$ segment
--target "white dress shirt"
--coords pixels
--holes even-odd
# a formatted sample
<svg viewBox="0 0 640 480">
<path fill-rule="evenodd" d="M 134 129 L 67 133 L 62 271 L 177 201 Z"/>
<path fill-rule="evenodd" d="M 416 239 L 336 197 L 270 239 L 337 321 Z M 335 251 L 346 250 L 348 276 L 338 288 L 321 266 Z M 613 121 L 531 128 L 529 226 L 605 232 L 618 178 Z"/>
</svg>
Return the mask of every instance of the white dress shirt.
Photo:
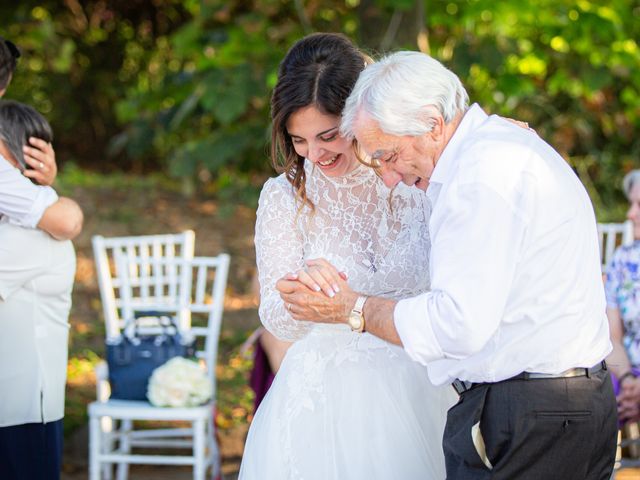
<svg viewBox="0 0 640 480">
<path fill-rule="evenodd" d="M 0 216 L 5 216 L 9 218 L 10 223 L 29 228 L 35 228 L 40 221 L 45 210 L 59 199 L 56 193 L 50 186 L 39 186 L 34 184 L 27 178 L 23 176 L 20 170 L 11 165 L 4 157 L 0 156 Z"/>
<path fill-rule="evenodd" d="M 488 117 L 478 105 L 472 105 L 436 164 L 427 193 L 433 205 L 429 226 L 432 241 L 430 266 L 431 292 L 400 301 L 394 311 L 395 326 L 406 350 L 413 359 L 428 366 L 430 378 L 436 385 L 458 379 L 475 382 L 496 382 L 524 372 L 558 373 L 573 367 L 591 367 L 603 359 L 611 350 L 601 274 L 595 215 L 588 195 L 577 177 L 560 155 L 534 133 L 495 116 Z"/>
<path fill-rule="evenodd" d="M 18 227 L 10 224 L 6 221 L 0 221 L 0 427 L 32 423 L 46 423 L 61 419 L 64 414 L 64 400 L 67 364 L 68 329 L 68 317 L 71 304 L 71 294 L 75 271 L 75 254 L 71 241 L 57 241 L 41 230 Z"/>
</svg>

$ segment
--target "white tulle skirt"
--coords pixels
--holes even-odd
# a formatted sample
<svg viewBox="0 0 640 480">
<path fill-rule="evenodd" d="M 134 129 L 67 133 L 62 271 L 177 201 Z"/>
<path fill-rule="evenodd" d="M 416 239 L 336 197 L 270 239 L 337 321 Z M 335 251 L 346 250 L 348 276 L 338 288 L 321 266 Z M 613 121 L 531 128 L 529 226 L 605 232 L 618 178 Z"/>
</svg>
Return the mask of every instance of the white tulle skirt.
<svg viewBox="0 0 640 480">
<path fill-rule="evenodd" d="M 255 415 L 248 434 L 239 478 L 243 480 L 340 480 L 373 480 L 377 479 L 426 480 L 445 478 L 442 438 L 447 411 L 455 402 L 457 397 L 451 386 L 435 387 L 429 382 L 425 367 L 413 362 L 401 348 L 393 346 L 370 335 L 352 333 L 347 326 L 330 326 L 320 325 L 290 348 L 270 389 Z"/>
</svg>

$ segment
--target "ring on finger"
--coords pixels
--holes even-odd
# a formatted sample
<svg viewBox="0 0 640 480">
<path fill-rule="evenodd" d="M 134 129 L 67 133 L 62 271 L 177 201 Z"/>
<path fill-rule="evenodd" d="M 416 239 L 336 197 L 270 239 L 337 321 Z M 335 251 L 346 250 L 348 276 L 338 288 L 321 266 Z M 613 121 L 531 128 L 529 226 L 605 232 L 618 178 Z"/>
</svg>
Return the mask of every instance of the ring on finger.
<svg viewBox="0 0 640 480">
<path fill-rule="evenodd" d="M 43 162 L 40 161 L 38 165 L 40 170 L 44 169 L 44 165 L 45 166 Z"/>
<path fill-rule="evenodd" d="M 290 311 L 291 313 L 292 308 L 292 304 L 288 303 L 286 307 L 288 311 Z"/>
</svg>

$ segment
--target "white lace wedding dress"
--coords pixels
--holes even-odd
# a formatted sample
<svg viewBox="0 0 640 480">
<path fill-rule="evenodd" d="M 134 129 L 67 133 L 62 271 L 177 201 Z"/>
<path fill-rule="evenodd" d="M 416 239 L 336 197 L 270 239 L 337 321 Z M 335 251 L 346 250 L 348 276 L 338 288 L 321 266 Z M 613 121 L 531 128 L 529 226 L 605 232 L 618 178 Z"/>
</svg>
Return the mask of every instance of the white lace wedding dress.
<svg viewBox="0 0 640 480">
<path fill-rule="evenodd" d="M 427 225 L 430 209 L 426 195 L 421 190 L 400 185 L 391 192 L 369 167 L 360 166 L 348 176 L 335 179 L 326 177 L 320 170 L 307 166 L 307 194 L 316 207 L 313 215 L 306 207 L 300 212 L 290 185 L 282 175 L 266 182 L 261 195 L 255 237 L 261 293 L 260 316 L 265 326 L 279 338 L 296 341 L 290 348 L 270 389 L 255 415 L 247 439 L 240 474 L 241 480 L 373 480 L 377 479 L 432 480 L 446 478 L 441 444 L 447 409 L 454 403 L 456 396 L 451 387 L 435 387 L 429 381 L 426 368 L 410 360 L 403 350 L 366 333 L 353 333 L 347 325 L 328 325 L 294 321 L 288 314 L 275 288 L 275 282 L 285 274 L 302 268 L 304 260 L 323 257 L 348 274 L 350 285 L 357 291 L 371 295 L 400 298 L 419 294 L 429 288 L 428 256 L 430 246 Z"/>
</svg>

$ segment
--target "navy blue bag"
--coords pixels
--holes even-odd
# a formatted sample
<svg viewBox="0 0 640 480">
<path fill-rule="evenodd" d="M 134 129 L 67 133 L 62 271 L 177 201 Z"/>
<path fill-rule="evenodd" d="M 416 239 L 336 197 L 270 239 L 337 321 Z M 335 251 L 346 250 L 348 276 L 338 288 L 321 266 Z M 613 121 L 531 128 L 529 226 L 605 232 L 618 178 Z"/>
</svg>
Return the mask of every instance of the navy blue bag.
<svg viewBox="0 0 640 480">
<path fill-rule="evenodd" d="M 154 369 L 162 365 L 175 356 L 194 357 L 195 339 L 185 339 L 181 337 L 174 320 L 162 312 L 148 311 L 136 312 L 134 319 L 128 322 L 133 322 L 133 336 L 122 333 L 116 342 L 106 342 L 107 358 L 111 391 L 110 398 L 124 400 L 147 400 L 147 388 L 149 379 Z M 162 329 L 162 333 L 150 335 L 140 335 L 138 327 L 138 319 L 143 317 L 156 317 Z M 124 332 L 130 329 L 128 325 Z"/>
</svg>

